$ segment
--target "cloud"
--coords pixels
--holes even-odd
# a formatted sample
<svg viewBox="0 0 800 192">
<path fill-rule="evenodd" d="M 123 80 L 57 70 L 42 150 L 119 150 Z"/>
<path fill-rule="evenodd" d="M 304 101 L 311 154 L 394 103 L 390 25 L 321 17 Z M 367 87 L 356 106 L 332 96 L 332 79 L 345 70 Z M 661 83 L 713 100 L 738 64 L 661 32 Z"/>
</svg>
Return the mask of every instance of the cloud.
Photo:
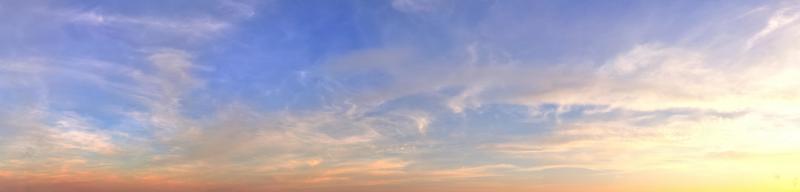
<svg viewBox="0 0 800 192">
<path fill-rule="evenodd" d="M 436 58 L 424 58 L 417 54 L 399 49 L 385 48 L 355 52 L 334 60 L 331 65 L 336 66 L 337 74 L 383 73 L 390 76 L 386 86 L 361 92 L 379 104 L 400 98 L 416 95 L 439 95 L 445 90 L 460 90 L 455 94 L 451 94 L 444 104 L 456 112 L 462 112 L 466 106 L 475 108 L 487 103 L 506 103 L 533 106 L 550 103 L 562 105 L 603 105 L 641 110 L 655 110 L 673 108 L 697 108 L 721 110 L 742 110 L 747 108 L 788 104 L 793 106 L 796 101 L 792 96 L 791 83 L 786 78 L 797 71 L 792 63 L 796 59 L 791 51 L 794 46 L 775 41 L 769 55 L 765 55 L 766 50 L 743 52 L 726 50 L 727 46 L 737 46 L 736 41 L 725 43 L 712 39 L 697 45 L 665 45 L 658 43 L 640 43 L 594 65 L 584 64 L 540 65 L 512 59 L 498 59 L 490 48 L 482 49 L 471 43 L 464 53 L 457 50 Z M 769 33 L 772 39 L 791 39 L 796 28 L 784 22 L 779 22 L 785 30 L 779 33 Z M 475 60 L 493 64 L 475 65 Z M 780 12 L 775 17 L 783 18 L 786 13 Z M 356 67 L 362 71 L 348 70 Z M 744 41 L 750 37 L 738 37 Z M 729 58 L 724 55 L 738 55 Z"/>
<path fill-rule="evenodd" d="M 784 9 L 767 18 L 769 25 L 753 36 L 743 35 L 724 40 L 711 38 L 687 43 L 641 42 L 599 61 L 586 63 L 540 64 L 510 55 L 510 60 L 492 56 L 500 52 L 482 44 L 465 43 L 463 51 L 458 49 L 435 56 L 418 54 L 403 48 L 381 48 L 357 51 L 332 60 L 330 72 L 339 77 L 355 77 L 378 74 L 387 76 L 378 88 L 359 90 L 358 101 L 368 101 L 363 106 L 382 106 L 416 97 L 435 97 L 435 106 L 448 107 L 451 113 L 478 112 L 492 105 L 526 106 L 538 113 L 545 122 L 556 121 L 551 127 L 544 126 L 539 134 L 501 137 L 512 141 L 484 145 L 486 151 L 510 159 L 530 159 L 537 163 L 531 166 L 514 164 L 521 171 L 543 171 L 553 169 L 580 169 L 600 171 L 625 177 L 651 171 L 688 174 L 700 167 L 709 166 L 709 170 L 726 172 L 722 165 L 760 167 L 773 167 L 763 162 L 782 162 L 781 158 L 794 159 L 784 155 L 800 145 L 784 139 L 770 140 L 768 135 L 792 135 L 800 98 L 790 77 L 797 77 L 797 45 L 789 43 L 799 34 L 792 15 Z M 719 28 L 709 29 L 698 36 L 719 34 L 743 21 L 733 21 Z M 451 114 L 431 108 L 417 107 L 438 120 Z M 771 151 L 758 161 L 753 160 L 751 151 Z M 729 47 L 752 46 L 758 40 L 760 49 L 738 50 Z M 543 114 L 550 104 L 559 108 L 552 116 Z M 763 173 L 755 168 L 747 171 Z M 599 110 L 583 110 L 588 107 Z"/>
<path fill-rule="evenodd" d="M 447 170 L 431 171 L 433 172 L 428 173 L 435 178 L 441 179 L 464 178 L 484 177 L 493 176 L 499 176 L 498 174 L 490 172 L 494 170 L 511 169 L 515 169 L 518 167 L 513 165 L 507 164 L 496 164 L 494 165 L 484 165 L 472 167 L 464 167 L 455 169 Z"/>
<path fill-rule="evenodd" d="M 760 40 L 765 37 L 777 30 L 792 23 L 800 17 L 800 14 L 796 13 L 796 11 L 788 8 L 783 9 L 779 10 L 772 16 L 769 19 L 766 26 L 748 40 L 745 46 L 745 49 L 749 50 Z"/>
<path fill-rule="evenodd" d="M 252 1 L 248 1 L 228 0 L 222 0 L 224 1 L 220 1 L 220 3 L 224 10 L 229 10 L 234 15 L 238 17 L 250 18 L 256 15 L 256 10 L 254 5 L 252 4 L 256 4 Z"/>
<path fill-rule="evenodd" d="M 401 174 L 403 173 L 402 169 L 409 163 L 401 160 L 387 159 L 378 160 L 368 163 L 364 165 L 358 165 L 342 166 L 326 170 L 322 173 L 324 177 L 334 176 L 338 176 L 352 174 L 361 174 L 378 176 L 379 175 Z"/>
<path fill-rule="evenodd" d="M 435 0 L 431 1 L 409 0 L 393 0 L 391 4 L 394 9 L 404 12 L 414 13 L 419 12 L 425 12 L 434 11 L 437 7 L 437 5 L 442 3 L 446 1 Z"/>
<path fill-rule="evenodd" d="M 221 31 L 229 27 L 229 23 L 212 18 L 202 18 L 182 19 L 184 20 L 152 17 L 136 17 L 107 14 L 103 14 L 96 12 L 75 13 L 72 17 L 72 21 L 76 23 L 97 26 L 119 27 L 124 29 L 137 28 L 165 33 L 173 33 L 195 37 L 204 37 Z"/>
<path fill-rule="evenodd" d="M 4 58 L 0 65 L 1 130 L 0 153 L 7 161 L 0 162 L 0 182 L 19 183 L 19 178 L 30 178 L 38 187 L 67 186 L 76 190 L 130 189 L 134 191 L 162 190 L 150 186 L 169 186 L 164 191 L 231 190 L 243 188 L 283 191 L 350 189 L 378 190 L 401 185 L 455 186 L 481 180 L 476 186 L 492 185 L 496 180 L 523 180 L 527 187 L 546 181 L 539 176 L 551 172 L 604 174 L 624 178 L 638 173 L 663 172 L 688 174 L 699 169 L 730 173 L 794 172 L 778 169 L 800 159 L 790 154 L 800 146 L 795 137 L 800 101 L 795 80 L 799 73 L 796 17 L 785 9 L 766 19 L 768 24 L 754 35 L 680 42 L 645 40 L 596 60 L 568 54 L 569 59 L 540 61 L 537 54 L 500 49 L 513 46 L 496 41 L 491 35 L 467 33 L 490 19 L 474 19 L 476 23 L 447 25 L 432 31 L 443 34 L 442 46 L 395 43 L 389 36 L 383 44 L 320 59 L 323 66 L 298 69 L 299 74 L 281 81 L 298 87 L 282 86 L 276 92 L 305 92 L 325 100 L 307 108 L 263 108 L 264 98 L 251 97 L 242 89 L 264 88 L 258 83 L 219 88 L 218 81 L 230 65 L 217 65 L 221 70 L 209 70 L 207 54 L 225 44 L 201 48 L 177 46 L 138 46 L 122 59 L 53 57 L 13 60 Z M 129 15 L 101 9 L 62 13 L 76 31 L 121 30 L 152 41 L 206 39 L 234 28 L 235 20 L 259 15 L 250 2 L 222 1 L 213 4 L 226 11 L 227 17 L 167 17 L 155 15 Z M 390 5 L 400 12 L 418 14 L 451 14 L 445 1 L 402 1 Z M 697 36 L 714 36 L 725 31 L 710 28 Z M 300 99 L 292 98 L 270 97 L 278 104 Z M 510 27 L 506 32 L 526 34 L 525 30 Z M 534 39 L 518 39 L 520 44 L 534 44 Z M 78 95 L 92 97 L 87 101 L 75 101 Z M 725 29 L 740 25 L 733 20 Z M 749 47 L 743 52 L 729 47 Z M 260 76 L 258 69 L 246 75 Z M 81 184 L 90 182 L 104 184 L 95 186 Z M 591 178 L 577 174 L 576 180 Z"/>
<path fill-rule="evenodd" d="M 73 117 L 59 120 L 56 123 L 55 129 L 50 129 L 51 139 L 58 142 L 57 145 L 69 149 L 77 149 L 99 153 L 105 154 L 109 154 L 113 153 L 117 150 L 115 146 L 111 141 L 110 135 L 97 133 L 97 128 L 91 128 L 84 122 Z"/>
<path fill-rule="evenodd" d="M 420 117 L 418 116 L 413 118 L 416 124 L 417 124 L 417 128 L 420 134 L 426 134 L 430 121 L 429 119 L 425 117 Z"/>
</svg>

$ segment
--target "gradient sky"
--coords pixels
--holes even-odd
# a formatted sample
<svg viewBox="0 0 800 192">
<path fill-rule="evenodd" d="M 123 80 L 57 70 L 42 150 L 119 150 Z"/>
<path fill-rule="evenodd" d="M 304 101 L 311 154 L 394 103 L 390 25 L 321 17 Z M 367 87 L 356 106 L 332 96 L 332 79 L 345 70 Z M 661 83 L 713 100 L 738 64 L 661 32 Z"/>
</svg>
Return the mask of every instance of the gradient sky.
<svg viewBox="0 0 800 192">
<path fill-rule="evenodd" d="M 631 1 L 401 0 L 386 1 L 306 0 L 297 1 L 177 0 L 163 1 L 13 0 L 0 2 L 0 191 L 68 192 L 117 191 L 187 192 L 192 191 L 453 191 L 800 191 L 800 1 L 722 0 Z"/>
</svg>

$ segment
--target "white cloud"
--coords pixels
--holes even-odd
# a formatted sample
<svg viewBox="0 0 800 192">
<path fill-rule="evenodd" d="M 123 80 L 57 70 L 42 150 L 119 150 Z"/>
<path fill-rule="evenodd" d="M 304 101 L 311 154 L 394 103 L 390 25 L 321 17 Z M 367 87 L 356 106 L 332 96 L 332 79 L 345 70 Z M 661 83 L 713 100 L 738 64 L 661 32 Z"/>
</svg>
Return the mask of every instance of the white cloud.
<svg viewBox="0 0 800 192">
<path fill-rule="evenodd" d="M 141 16 L 131 16 L 93 11 L 86 12 L 70 11 L 54 11 L 59 18 L 69 18 L 68 22 L 75 24 L 80 24 L 95 27 L 105 27 L 118 29 L 124 33 L 120 33 L 123 35 L 127 34 L 130 39 L 137 39 L 144 31 L 153 34 L 148 38 L 163 38 L 167 37 L 178 38 L 188 38 L 193 40 L 206 39 L 214 36 L 232 27 L 233 19 L 208 16 L 185 17 L 181 18 L 173 17 Z M 239 10 L 244 8 L 235 8 Z"/>
<path fill-rule="evenodd" d="M 769 19 L 766 26 L 753 36 L 746 42 L 745 49 L 749 50 L 760 40 L 764 38 L 772 33 L 777 30 L 792 23 L 800 18 L 800 14 L 795 10 L 787 8 L 779 10 L 771 17 Z"/>
<path fill-rule="evenodd" d="M 108 136 L 84 131 L 70 130 L 57 130 L 53 132 L 54 136 L 54 139 L 60 140 L 59 146 L 66 148 L 70 148 L 83 150 L 100 153 L 107 154 L 112 154 L 115 150 L 114 145 L 110 143 L 110 137 Z"/>
</svg>

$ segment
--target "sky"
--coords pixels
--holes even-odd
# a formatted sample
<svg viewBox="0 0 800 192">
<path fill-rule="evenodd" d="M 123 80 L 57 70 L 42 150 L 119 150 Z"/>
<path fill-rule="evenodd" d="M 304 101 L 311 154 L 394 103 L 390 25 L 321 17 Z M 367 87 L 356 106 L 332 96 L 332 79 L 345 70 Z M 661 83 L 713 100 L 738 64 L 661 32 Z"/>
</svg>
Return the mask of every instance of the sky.
<svg viewBox="0 0 800 192">
<path fill-rule="evenodd" d="M 99 0 L 13 0 L 0 3 L 0 191 L 52 192 L 135 191 L 176 192 L 203 191 L 279 192 L 342 191 L 453 191 L 800 191 L 800 34 L 800 1 L 712 0 L 639 1 L 411 0 L 306 0 L 302 1 L 240 0 L 103 1 Z"/>
</svg>

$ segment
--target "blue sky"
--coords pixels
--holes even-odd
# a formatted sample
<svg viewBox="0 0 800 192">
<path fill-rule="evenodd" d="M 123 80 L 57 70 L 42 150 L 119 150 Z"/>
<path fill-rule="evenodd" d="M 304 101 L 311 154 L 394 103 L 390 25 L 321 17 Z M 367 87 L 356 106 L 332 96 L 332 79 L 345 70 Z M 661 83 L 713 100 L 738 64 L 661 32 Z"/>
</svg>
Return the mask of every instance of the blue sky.
<svg viewBox="0 0 800 192">
<path fill-rule="evenodd" d="M 27 187 L 50 192 L 54 185 L 68 186 L 61 190 L 154 190 L 333 191 L 340 190 L 375 191 L 448 188 L 458 191 L 531 191 L 580 191 L 596 185 L 610 191 L 628 191 L 643 187 L 698 190 L 749 189 L 791 190 L 795 187 L 775 177 L 797 178 L 800 170 L 787 167 L 800 145 L 795 139 L 800 103 L 794 79 L 800 72 L 798 48 L 793 42 L 800 36 L 800 6 L 794 1 L 461 1 L 438 0 L 348 1 L 263 1 L 211 0 L 205 1 L 21 1 L 0 3 L 0 87 L 0 183 L 12 190 Z M 748 178 L 726 178 L 743 173 Z"/>
</svg>

